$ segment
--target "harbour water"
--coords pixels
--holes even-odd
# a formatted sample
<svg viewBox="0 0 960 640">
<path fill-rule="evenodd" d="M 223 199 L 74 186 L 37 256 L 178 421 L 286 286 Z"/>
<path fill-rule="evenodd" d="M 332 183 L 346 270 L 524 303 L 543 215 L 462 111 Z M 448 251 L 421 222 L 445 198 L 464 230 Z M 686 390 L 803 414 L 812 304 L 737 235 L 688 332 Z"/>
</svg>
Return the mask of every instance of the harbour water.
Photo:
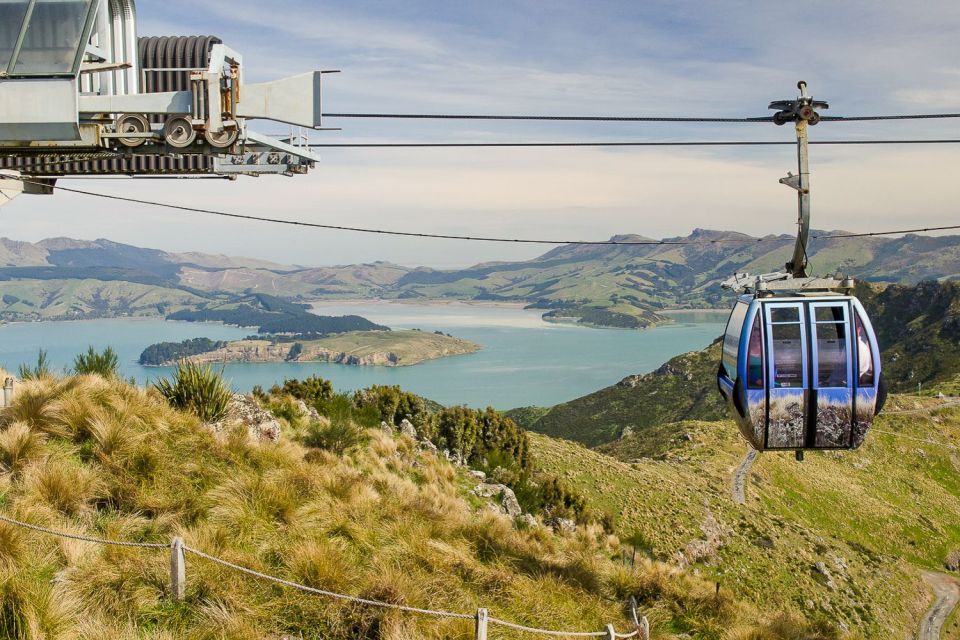
<svg viewBox="0 0 960 640">
<path fill-rule="evenodd" d="M 441 403 L 504 409 L 528 405 L 548 406 L 578 397 L 614 383 L 628 375 L 651 371 L 676 354 L 704 347 L 722 333 L 725 313 L 676 317 L 676 323 L 644 331 L 605 329 L 546 323 L 540 318 L 541 312 L 506 306 L 481 306 L 462 303 L 418 304 L 362 301 L 315 304 L 315 312 L 325 315 L 357 314 L 393 328 L 417 328 L 427 331 L 441 331 L 478 342 L 483 348 L 477 353 L 440 359 L 408 367 L 361 367 L 324 363 L 268 363 L 227 365 L 223 373 L 237 391 L 247 391 L 257 384 L 267 387 L 284 379 L 316 374 L 332 380 L 338 390 L 353 390 L 375 384 L 396 384 Z M 168 368 L 141 367 L 136 361 L 144 348 L 152 343 L 202 337 L 219 340 L 243 338 L 255 330 L 205 323 L 168 322 L 158 319 L 108 319 L 70 322 L 17 323 L 0 327 L 0 365 L 14 371 L 20 363 L 35 363 L 39 348 L 45 349 L 55 370 L 67 368 L 77 354 L 91 345 L 99 349 L 109 345 L 119 353 L 122 374 L 143 384 L 170 373 Z"/>
</svg>

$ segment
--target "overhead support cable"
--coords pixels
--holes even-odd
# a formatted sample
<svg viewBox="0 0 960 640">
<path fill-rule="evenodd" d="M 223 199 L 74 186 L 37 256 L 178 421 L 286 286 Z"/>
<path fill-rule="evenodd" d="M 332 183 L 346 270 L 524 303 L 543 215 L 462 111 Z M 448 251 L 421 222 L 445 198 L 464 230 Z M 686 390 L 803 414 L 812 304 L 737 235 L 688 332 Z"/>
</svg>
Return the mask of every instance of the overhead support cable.
<svg viewBox="0 0 960 640">
<path fill-rule="evenodd" d="M 22 182 L 69 193 L 155 207 L 243 220 L 310 228 L 389 236 L 498 243 L 553 245 L 672 246 L 707 246 L 721 244 L 753 244 L 769 242 L 790 242 L 788 237 L 778 236 L 731 238 L 721 238 L 705 240 L 652 240 L 600 240 L 596 241 L 516 238 L 444 234 L 347 226 L 260 216 L 230 212 L 88 191 L 54 184 L 25 177 L 8 176 Z M 835 239 L 885 236 L 960 229 L 960 224 L 954 225 L 873 232 L 811 235 L 811 239 Z"/>
<path fill-rule="evenodd" d="M 391 113 L 323 113 L 322 118 L 367 119 L 398 119 L 524 121 L 628 122 L 714 123 L 769 123 L 774 121 L 773 116 L 743 117 L 617 116 L 526 115 L 458 114 Z M 823 116 L 821 120 L 834 122 L 857 121 L 914 120 L 960 118 L 960 113 L 938 113 L 934 114 L 907 114 L 848 116 Z"/>
<path fill-rule="evenodd" d="M 553 147 L 681 147 L 742 146 L 796 146 L 796 141 L 750 141 L 736 140 L 734 141 L 576 141 L 554 142 L 462 142 L 440 143 L 392 142 L 356 143 L 317 143 L 306 145 L 311 148 L 502 148 Z M 925 144 L 959 144 L 960 139 L 891 139 L 887 140 L 832 140 L 810 141 L 810 145 L 902 145 Z"/>
</svg>

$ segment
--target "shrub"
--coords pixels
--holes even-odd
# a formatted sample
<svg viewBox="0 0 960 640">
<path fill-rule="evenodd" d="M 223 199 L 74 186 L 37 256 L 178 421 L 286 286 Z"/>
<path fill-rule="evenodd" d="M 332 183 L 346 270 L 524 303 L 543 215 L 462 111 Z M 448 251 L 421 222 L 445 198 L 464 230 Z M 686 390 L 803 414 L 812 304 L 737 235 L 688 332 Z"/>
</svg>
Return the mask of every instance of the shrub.
<svg viewBox="0 0 960 640">
<path fill-rule="evenodd" d="M 308 446 L 323 449 L 341 455 L 349 449 L 359 444 L 362 440 L 362 431 L 352 420 L 335 418 L 328 424 L 317 422 L 312 423 L 308 426 L 304 442 Z"/>
<path fill-rule="evenodd" d="M 189 362 L 181 362 L 176 369 L 173 382 L 165 378 L 159 380 L 153 385 L 168 401 L 174 407 L 191 411 L 205 422 L 215 422 L 225 417 L 232 393 L 223 380 L 221 373 L 215 372 L 209 365 L 204 366 Z"/>
<path fill-rule="evenodd" d="M 303 380 L 284 380 L 283 386 L 274 385 L 270 390 L 271 395 L 286 394 L 312 405 L 328 400 L 334 395 L 332 383 L 328 380 L 313 375 Z"/>
<path fill-rule="evenodd" d="M 108 346 L 101 352 L 97 352 L 92 345 L 85 354 L 78 354 L 74 360 L 73 369 L 75 373 L 79 375 L 90 374 L 95 374 L 106 378 L 118 375 L 119 361 L 118 356 L 112 348 Z"/>
<path fill-rule="evenodd" d="M 34 367 L 24 364 L 19 365 L 18 375 L 21 380 L 37 380 L 52 377 L 52 371 L 50 368 L 47 351 L 41 348 L 38 352 L 37 363 Z"/>
</svg>

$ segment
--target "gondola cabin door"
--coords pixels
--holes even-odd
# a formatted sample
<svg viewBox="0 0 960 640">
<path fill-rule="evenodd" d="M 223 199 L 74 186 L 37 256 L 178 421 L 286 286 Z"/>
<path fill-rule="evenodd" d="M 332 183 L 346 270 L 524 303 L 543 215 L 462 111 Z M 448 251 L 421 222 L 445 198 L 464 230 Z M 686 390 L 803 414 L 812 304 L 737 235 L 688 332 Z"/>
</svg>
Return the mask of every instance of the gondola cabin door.
<svg viewBox="0 0 960 640">
<path fill-rule="evenodd" d="M 765 329 L 769 337 L 767 355 L 767 424 L 765 447 L 771 449 L 825 449 L 850 447 L 854 412 L 854 390 L 851 351 L 851 312 L 849 300 L 831 301 L 763 302 Z"/>
<path fill-rule="evenodd" d="M 806 381 L 809 377 L 808 366 L 808 328 L 805 305 L 799 302 L 781 303 L 768 302 L 763 304 L 765 328 L 768 337 L 767 370 L 767 388 L 765 449 L 796 449 L 805 447 L 807 427 L 805 414 L 808 398 Z"/>
<path fill-rule="evenodd" d="M 808 429 L 807 447 L 826 448 L 850 447 L 854 411 L 854 391 L 852 375 L 850 304 L 846 301 L 809 303 L 809 308 L 812 332 L 811 405 L 816 407 L 812 429 Z"/>
</svg>

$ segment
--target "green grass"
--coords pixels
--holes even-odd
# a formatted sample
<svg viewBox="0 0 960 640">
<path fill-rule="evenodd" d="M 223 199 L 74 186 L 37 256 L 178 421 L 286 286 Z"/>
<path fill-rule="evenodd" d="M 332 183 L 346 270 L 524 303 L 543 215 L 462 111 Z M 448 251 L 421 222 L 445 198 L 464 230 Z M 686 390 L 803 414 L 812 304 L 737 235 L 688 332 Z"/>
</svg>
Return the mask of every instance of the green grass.
<svg viewBox="0 0 960 640">
<path fill-rule="evenodd" d="M 754 466 L 745 507 L 736 506 L 729 495 L 732 473 L 745 451 L 732 422 L 689 422 L 659 426 L 601 449 L 631 464 L 573 444 L 538 436 L 532 437 L 532 450 L 540 465 L 573 483 L 598 507 L 614 510 L 620 535 L 661 560 L 677 559 L 693 540 L 704 537 L 702 526 L 709 512 L 726 532 L 723 543 L 712 557 L 693 566 L 740 597 L 773 608 L 786 608 L 812 620 L 829 619 L 841 622 L 869 637 L 901 637 L 913 631 L 930 600 L 917 571 L 922 568 L 940 571 L 947 552 L 960 546 L 960 461 L 955 450 L 873 432 L 860 450 L 854 452 L 811 454 L 803 464 L 786 454 L 762 453 Z M 890 414 L 877 420 L 876 428 L 960 446 L 960 410 L 948 409 L 914 414 Z M 888 409 L 913 409 L 915 402 L 933 408 L 933 400 L 901 399 L 895 396 Z M 832 571 L 836 589 L 830 589 L 812 567 L 823 561 Z M 836 568 L 840 560 L 847 568 L 842 571 Z"/>
</svg>

